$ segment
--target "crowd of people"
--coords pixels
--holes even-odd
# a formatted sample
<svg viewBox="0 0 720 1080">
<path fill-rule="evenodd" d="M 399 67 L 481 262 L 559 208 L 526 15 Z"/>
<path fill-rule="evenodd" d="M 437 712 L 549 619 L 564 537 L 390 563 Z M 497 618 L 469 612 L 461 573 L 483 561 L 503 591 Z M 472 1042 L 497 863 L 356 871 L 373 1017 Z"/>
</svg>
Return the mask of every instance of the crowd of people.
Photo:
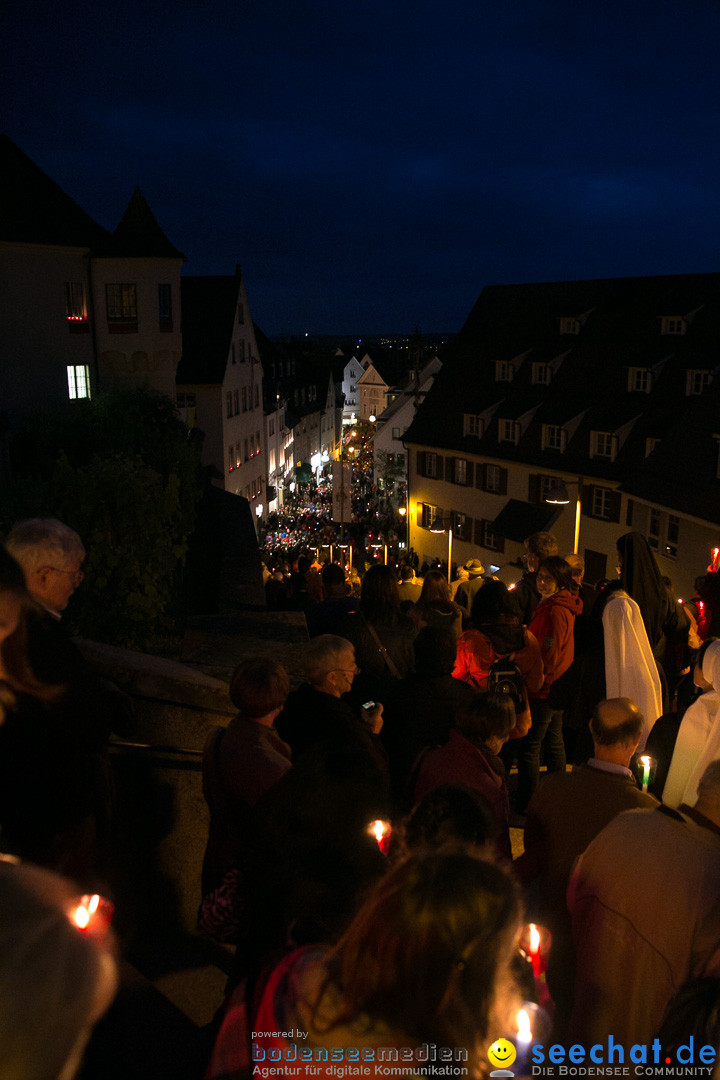
<svg viewBox="0 0 720 1080">
<path fill-rule="evenodd" d="M 539 532 L 526 540 L 526 570 L 512 590 L 471 559 L 452 584 L 438 571 L 374 564 L 355 582 L 340 563 L 299 555 L 291 569 L 291 595 L 308 622 L 303 682 L 295 688 L 278 658 L 243 657 L 229 685 L 237 716 L 208 734 L 203 757 L 203 788 L 211 824 L 198 888 L 200 932 L 235 948 L 225 1001 L 210 1029 L 205 1080 L 250 1080 L 259 1062 L 272 1064 L 276 1075 L 338 1077 L 338 1063 L 395 1061 L 405 1062 L 407 1075 L 422 1074 L 432 1046 L 477 1078 L 491 1071 L 487 1047 L 501 1037 L 526 1047 L 531 1038 L 590 1046 L 611 1037 L 624 1046 L 658 1040 L 670 1055 L 692 1034 L 700 1045 L 720 1043 L 720 635 L 717 572 L 702 575 L 692 604 L 679 604 L 642 535 L 630 533 L 618 538 L 618 579 L 595 588 L 584 582 L 581 556 L 560 556 L 554 536 Z M 93 1026 L 113 1000 L 118 965 L 101 898 L 113 824 L 112 800 L 102 750 L 111 730 L 127 736 L 132 719 L 125 695 L 93 674 L 62 628 L 62 613 L 82 580 L 83 542 L 62 523 L 44 519 L 18 523 L 0 548 L 0 978 L 0 1075 L 26 1080 L 72 1077 Z M 543 954 L 525 944 L 529 921 L 542 928 Z M 32 1036 L 51 1012 L 54 1024 L 41 1043 Z M 513 829 L 523 829 L 522 854 Z"/>
</svg>

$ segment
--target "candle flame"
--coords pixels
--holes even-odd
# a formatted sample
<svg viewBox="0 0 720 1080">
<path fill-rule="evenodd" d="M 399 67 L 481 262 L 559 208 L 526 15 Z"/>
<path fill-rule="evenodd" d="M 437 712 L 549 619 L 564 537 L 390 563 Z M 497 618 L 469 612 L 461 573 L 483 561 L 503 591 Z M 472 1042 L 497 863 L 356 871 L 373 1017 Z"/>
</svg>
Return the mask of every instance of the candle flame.
<svg viewBox="0 0 720 1080">
<path fill-rule="evenodd" d="M 521 1008 L 517 1015 L 517 1025 L 518 1031 L 517 1035 L 518 1041 L 530 1043 L 532 1040 L 532 1033 L 529 1016 L 526 1008 Z"/>
<path fill-rule="evenodd" d="M 531 953 L 535 954 L 539 951 L 540 945 L 540 932 L 535 924 L 531 923 L 529 928 L 530 932 L 529 937 Z"/>
<path fill-rule="evenodd" d="M 72 915 L 72 920 L 79 929 L 83 930 L 87 928 L 90 920 L 90 916 L 87 907 L 81 903 L 75 910 Z"/>
</svg>

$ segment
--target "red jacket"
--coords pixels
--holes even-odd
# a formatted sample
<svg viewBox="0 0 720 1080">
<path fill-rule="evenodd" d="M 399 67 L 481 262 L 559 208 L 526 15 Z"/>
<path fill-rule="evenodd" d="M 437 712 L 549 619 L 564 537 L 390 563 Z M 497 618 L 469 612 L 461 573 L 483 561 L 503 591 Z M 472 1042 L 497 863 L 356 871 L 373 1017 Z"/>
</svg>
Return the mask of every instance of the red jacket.
<svg viewBox="0 0 720 1080">
<path fill-rule="evenodd" d="M 544 669 L 544 679 L 541 689 L 530 693 L 531 698 L 546 699 L 552 685 L 572 664 L 574 657 L 574 625 L 576 616 L 582 613 L 582 602 L 578 595 L 564 589 L 539 602 L 529 628 L 539 642 Z"/>
</svg>

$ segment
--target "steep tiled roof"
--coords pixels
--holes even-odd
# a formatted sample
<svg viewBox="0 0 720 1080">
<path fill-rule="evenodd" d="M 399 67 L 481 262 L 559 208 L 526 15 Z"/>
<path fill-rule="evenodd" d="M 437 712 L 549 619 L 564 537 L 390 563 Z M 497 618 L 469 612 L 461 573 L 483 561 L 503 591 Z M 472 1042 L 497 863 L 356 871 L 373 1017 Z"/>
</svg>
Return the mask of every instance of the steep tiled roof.
<svg viewBox="0 0 720 1080">
<path fill-rule="evenodd" d="M 540 471 L 562 471 L 614 481 L 631 494 L 708 520 L 720 521 L 720 482 L 717 478 L 718 447 L 711 437 L 720 430 L 720 273 L 487 287 L 483 291 L 405 437 L 405 442 L 497 459 L 521 462 Z M 590 455 L 592 431 L 616 435 L 615 460 Z M 699 395 L 687 395 L 687 385 L 693 371 L 713 373 L 714 382 Z M 543 448 L 548 424 L 564 428 L 565 450 Z M 465 414 L 486 417 L 483 437 L 463 433 Z M 502 420 L 520 421 L 518 445 L 503 439 Z M 662 333 L 662 319 L 684 318 L 684 333 Z M 635 389 L 633 369 L 646 369 L 650 393 Z M 647 439 L 661 439 L 660 445 L 646 459 Z M 562 333 L 570 319 L 577 320 L 577 333 Z"/>
<path fill-rule="evenodd" d="M 93 252 L 94 255 L 104 257 L 152 257 L 185 259 L 184 255 L 175 248 L 167 238 L 154 216 L 140 189 L 136 188 L 119 224 L 107 242 Z"/>
<path fill-rule="evenodd" d="M 222 276 L 191 276 L 181 278 L 183 350 L 175 381 L 179 384 L 222 384 L 229 356 L 239 296 L 240 278 L 234 275 Z"/>
<path fill-rule="evenodd" d="M 107 241 L 109 234 L 99 225 L 5 135 L 0 135 L 0 174 L 2 182 L 2 196 L 0 200 L 0 241 L 88 248 L 94 248 Z"/>
</svg>

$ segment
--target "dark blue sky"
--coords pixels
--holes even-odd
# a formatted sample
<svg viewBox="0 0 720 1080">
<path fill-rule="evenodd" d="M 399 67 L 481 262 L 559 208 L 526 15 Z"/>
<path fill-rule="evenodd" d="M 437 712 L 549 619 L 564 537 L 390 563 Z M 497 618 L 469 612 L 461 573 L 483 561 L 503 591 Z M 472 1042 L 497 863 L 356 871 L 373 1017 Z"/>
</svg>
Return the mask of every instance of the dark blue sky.
<svg viewBox="0 0 720 1080">
<path fill-rule="evenodd" d="M 232 273 L 237 262 L 243 266 L 252 314 L 267 333 L 361 333 L 459 330 L 483 285 L 512 282 L 719 270 L 720 8 L 716 0 L 452 0 L 163 0 L 53 4 L 48 0 L 5 0 L 0 22 L 4 58 L 0 86 L 0 128 L 105 227 L 114 229 L 136 184 L 140 186 L 171 241 L 187 255 L 185 274 Z"/>
</svg>

